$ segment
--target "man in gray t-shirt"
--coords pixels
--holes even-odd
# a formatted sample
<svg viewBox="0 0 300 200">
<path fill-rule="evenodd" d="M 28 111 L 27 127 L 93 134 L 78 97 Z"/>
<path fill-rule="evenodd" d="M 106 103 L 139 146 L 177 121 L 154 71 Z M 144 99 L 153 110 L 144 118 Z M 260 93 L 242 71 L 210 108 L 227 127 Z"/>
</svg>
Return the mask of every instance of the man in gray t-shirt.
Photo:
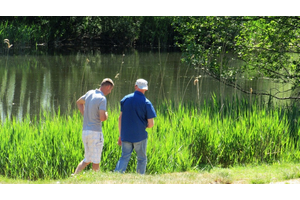
<svg viewBox="0 0 300 200">
<path fill-rule="evenodd" d="M 106 98 L 102 91 L 101 91 L 97 89 L 95 90 L 91 90 L 89 91 L 84 95 L 79 99 L 81 99 L 85 101 L 85 110 L 89 112 L 84 112 L 83 130 L 89 130 L 102 132 L 102 123 L 99 117 L 99 115 L 100 115 L 98 111 L 103 110 L 101 111 L 106 111 L 106 107 L 107 103 Z"/>
<path fill-rule="evenodd" d="M 76 102 L 79 110 L 84 117 L 83 124 L 82 134 L 82 138 L 85 150 L 84 158 L 78 165 L 74 173 L 76 174 L 83 170 L 88 164 L 93 163 L 92 169 L 98 172 L 103 146 L 104 140 L 103 136 L 102 127 L 102 122 L 108 119 L 108 115 L 106 109 L 107 101 L 105 96 L 109 94 L 113 88 L 114 84 L 112 80 L 106 77 L 102 82 L 100 88 L 98 89 L 88 91 L 85 95 L 81 96 Z"/>
</svg>

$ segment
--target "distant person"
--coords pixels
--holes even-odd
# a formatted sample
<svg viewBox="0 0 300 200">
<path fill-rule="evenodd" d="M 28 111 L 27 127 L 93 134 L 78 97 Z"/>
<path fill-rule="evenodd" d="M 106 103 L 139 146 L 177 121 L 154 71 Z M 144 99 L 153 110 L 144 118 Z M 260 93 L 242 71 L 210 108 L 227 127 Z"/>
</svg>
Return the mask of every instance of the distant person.
<svg viewBox="0 0 300 200">
<path fill-rule="evenodd" d="M 143 79 L 138 79 L 135 84 L 135 92 L 127 95 L 120 101 L 121 107 L 121 112 L 119 118 L 119 135 L 118 145 L 122 147 L 122 153 L 121 157 L 116 166 L 115 172 L 119 172 L 124 173 L 127 167 L 129 160 L 134 149 L 137 154 L 137 167 L 136 171 L 141 174 L 145 174 L 147 161 L 146 151 L 148 134 L 145 128 L 152 128 L 154 124 L 154 118 L 156 117 L 156 113 L 151 102 L 146 98 L 144 94 L 148 89 L 148 82 Z"/>
<path fill-rule="evenodd" d="M 85 153 L 84 158 L 78 165 L 74 173 L 77 174 L 85 168 L 88 164 L 93 163 L 92 168 L 94 171 L 98 171 L 103 147 L 104 139 L 102 129 L 102 122 L 108 119 L 108 114 L 106 110 L 107 101 L 105 96 L 111 93 L 114 86 L 114 84 L 112 80 L 106 77 L 102 82 L 99 89 L 91 90 L 77 100 L 77 106 L 83 116 L 84 116 L 82 133 L 82 137 L 84 148 Z"/>
</svg>

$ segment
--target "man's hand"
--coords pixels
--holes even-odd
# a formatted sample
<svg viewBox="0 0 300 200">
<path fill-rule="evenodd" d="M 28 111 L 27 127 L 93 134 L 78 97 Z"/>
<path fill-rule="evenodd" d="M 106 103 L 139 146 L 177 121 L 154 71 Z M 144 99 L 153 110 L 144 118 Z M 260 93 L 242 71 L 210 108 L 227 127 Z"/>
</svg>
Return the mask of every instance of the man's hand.
<svg viewBox="0 0 300 200">
<path fill-rule="evenodd" d="M 118 145 L 121 146 L 122 144 L 121 137 L 119 137 L 118 141 Z"/>
<path fill-rule="evenodd" d="M 146 128 L 152 128 L 154 125 L 154 119 L 152 118 L 150 119 L 148 119 L 148 123 Z"/>
<path fill-rule="evenodd" d="M 108 113 L 104 110 L 99 110 L 99 113 L 100 119 L 102 122 L 108 119 Z"/>
<path fill-rule="evenodd" d="M 83 99 L 79 98 L 76 102 L 77 106 L 80 111 L 83 116 L 84 114 L 84 109 L 85 101 Z"/>
</svg>

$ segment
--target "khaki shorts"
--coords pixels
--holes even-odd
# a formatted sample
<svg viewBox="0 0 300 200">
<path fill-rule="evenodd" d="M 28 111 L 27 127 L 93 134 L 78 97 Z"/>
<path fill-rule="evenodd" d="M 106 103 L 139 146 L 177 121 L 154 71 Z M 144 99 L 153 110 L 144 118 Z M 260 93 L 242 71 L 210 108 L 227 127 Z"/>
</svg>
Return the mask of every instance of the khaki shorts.
<svg viewBox="0 0 300 200">
<path fill-rule="evenodd" d="M 101 156 L 104 142 L 103 133 L 101 132 L 87 130 L 83 130 L 82 134 L 82 138 L 84 146 L 85 152 L 85 157 L 83 161 L 83 162 L 88 163 L 93 162 L 91 163 L 98 164 L 99 164 L 101 160 Z"/>
</svg>

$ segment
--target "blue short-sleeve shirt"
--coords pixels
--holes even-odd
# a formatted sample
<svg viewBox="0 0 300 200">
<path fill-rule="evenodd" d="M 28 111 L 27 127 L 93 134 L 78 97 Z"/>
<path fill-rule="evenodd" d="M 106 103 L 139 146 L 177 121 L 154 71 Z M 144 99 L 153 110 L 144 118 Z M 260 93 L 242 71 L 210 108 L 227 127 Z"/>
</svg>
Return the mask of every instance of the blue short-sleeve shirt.
<svg viewBox="0 0 300 200">
<path fill-rule="evenodd" d="M 156 113 L 151 102 L 146 98 L 144 94 L 138 91 L 134 91 L 136 92 L 126 95 L 120 102 L 122 115 L 121 122 L 121 141 L 125 141 L 135 143 L 133 142 L 138 142 L 148 138 L 148 134 L 146 130 L 148 123 L 148 119 L 154 118 L 156 117 Z"/>
</svg>

